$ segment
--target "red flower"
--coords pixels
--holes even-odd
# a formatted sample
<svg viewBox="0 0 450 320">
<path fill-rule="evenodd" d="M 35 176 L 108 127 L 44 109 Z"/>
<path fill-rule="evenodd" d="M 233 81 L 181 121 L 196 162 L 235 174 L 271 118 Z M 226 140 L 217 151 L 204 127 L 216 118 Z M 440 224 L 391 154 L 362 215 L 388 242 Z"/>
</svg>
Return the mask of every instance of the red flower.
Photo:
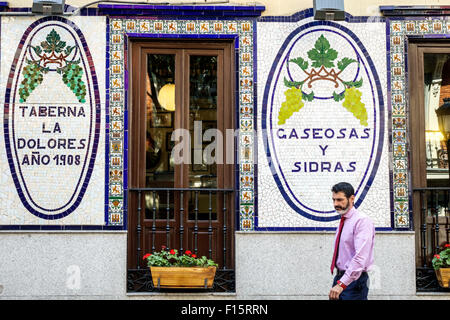
<svg viewBox="0 0 450 320">
<path fill-rule="evenodd" d="M 189 250 L 186 250 L 185 254 L 189 256 L 193 253 Z"/>
<path fill-rule="evenodd" d="M 171 249 L 170 252 L 171 255 L 175 255 L 175 250 L 173 249 Z"/>
<path fill-rule="evenodd" d="M 193 259 L 194 258 L 196 258 L 198 257 L 194 254 L 192 254 Z"/>
<path fill-rule="evenodd" d="M 450 244 L 444 244 L 446 245 L 443 247 L 448 248 L 450 247 Z"/>
<path fill-rule="evenodd" d="M 434 258 L 440 259 L 440 256 L 437 254 L 433 256 L 436 257 Z"/>
<path fill-rule="evenodd" d="M 148 253 L 143 256 L 143 260 L 147 259 L 150 255 L 151 257 L 151 255 L 152 254 Z"/>
</svg>

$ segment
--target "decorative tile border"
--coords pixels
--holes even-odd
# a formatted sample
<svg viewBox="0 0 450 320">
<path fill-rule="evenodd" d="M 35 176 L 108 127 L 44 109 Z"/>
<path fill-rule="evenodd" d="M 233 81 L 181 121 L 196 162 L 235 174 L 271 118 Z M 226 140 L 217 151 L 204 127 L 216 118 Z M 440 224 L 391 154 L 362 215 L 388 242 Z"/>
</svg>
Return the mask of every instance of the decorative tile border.
<svg viewBox="0 0 450 320">
<path fill-rule="evenodd" d="M 394 207 L 393 210 L 393 224 L 396 229 L 412 229 L 412 208 L 411 203 L 412 191 L 409 176 L 408 152 L 407 141 L 408 128 L 407 123 L 408 98 L 409 96 L 407 90 L 408 85 L 407 80 L 408 73 L 407 68 L 407 46 L 409 37 L 420 38 L 450 38 L 450 21 L 446 18 L 437 17 L 417 18 L 406 17 L 404 18 L 391 18 L 387 20 L 390 37 L 388 56 L 388 72 L 390 76 L 390 87 L 388 88 L 390 96 L 390 107 L 392 111 L 392 159 L 393 163 L 392 168 L 393 198 Z"/>
<path fill-rule="evenodd" d="M 259 17 L 261 12 L 265 10 L 264 6 L 255 4 L 253 5 L 234 5 L 230 4 L 224 5 L 189 5 L 191 4 L 183 5 L 170 5 L 158 4 L 154 5 L 146 4 L 99 4 L 97 9 L 98 13 L 104 15 L 119 16 L 119 15 L 128 17 L 135 16 L 150 16 L 154 18 L 157 17 L 180 17 L 180 19 L 195 20 L 199 17 L 203 19 L 223 19 L 232 20 L 241 19 L 247 17 Z"/>
<path fill-rule="evenodd" d="M 239 226 L 240 230 L 254 230 L 254 185 L 253 158 L 255 154 L 253 139 L 254 105 L 255 101 L 254 90 L 255 79 L 254 60 L 254 41 L 256 30 L 256 23 L 250 20 L 166 20 L 129 17 L 111 17 L 107 23 L 109 29 L 107 41 L 109 56 L 107 63 L 107 79 L 109 79 L 108 99 L 107 103 L 109 130 L 109 165 L 108 170 L 109 184 L 106 219 L 107 225 L 116 226 L 122 226 L 126 225 L 127 195 L 127 167 L 128 113 L 127 100 L 128 80 L 126 55 L 127 51 L 126 45 L 128 37 L 215 39 L 235 39 L 237 92 L 236 105 L 238 110 L 236 122 L 240 130 L 239 141 L 239 146 L 236 156 L 237 166 L 239 170 L 236 177 L 236 190 L 238 190 Z"/>
</svg>

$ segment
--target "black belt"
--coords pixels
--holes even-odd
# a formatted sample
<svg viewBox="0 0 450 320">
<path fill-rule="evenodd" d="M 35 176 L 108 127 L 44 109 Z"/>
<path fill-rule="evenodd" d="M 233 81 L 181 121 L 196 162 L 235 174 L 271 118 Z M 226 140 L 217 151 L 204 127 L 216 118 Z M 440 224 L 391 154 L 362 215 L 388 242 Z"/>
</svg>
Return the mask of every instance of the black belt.
<svg viewBox="0 0 450 320">
<path fill-rule="evenodd" d="M 344 275 L 346 271 L 344 270 L 337 270 L 337 276 L 341 277 L 342 276 Z M 361 275 L 367 274 L 367 272 L 362 272 Z"/>
</svg>

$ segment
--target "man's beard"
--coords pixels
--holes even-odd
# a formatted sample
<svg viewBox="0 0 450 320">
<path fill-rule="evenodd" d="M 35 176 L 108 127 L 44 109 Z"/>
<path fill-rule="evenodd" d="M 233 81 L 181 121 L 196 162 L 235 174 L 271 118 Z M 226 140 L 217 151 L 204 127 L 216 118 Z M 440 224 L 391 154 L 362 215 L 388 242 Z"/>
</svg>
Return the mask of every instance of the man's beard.
<svg viewBox="0 0 450 320">
<path fill-rule="evenodd" d="M 347 206 L 345 208 L 339 207 L 335 207 L 336 212 L 340 215 L 344 215 L 345 214 L 349 211 L 350 206 L 350 202 L 348 202 Z"/>
</svg>

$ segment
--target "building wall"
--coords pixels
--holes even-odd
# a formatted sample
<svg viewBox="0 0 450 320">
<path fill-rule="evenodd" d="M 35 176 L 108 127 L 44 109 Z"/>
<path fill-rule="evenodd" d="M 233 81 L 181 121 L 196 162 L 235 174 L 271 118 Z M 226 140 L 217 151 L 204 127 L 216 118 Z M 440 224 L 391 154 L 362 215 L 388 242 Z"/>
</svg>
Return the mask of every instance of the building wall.
<svg viewBox="0 0 450 320">
<path fill-rule="evenodd" d="M 326 299 L 332 278 L 328 273 L 336 216 L 330 207 L 329 189 L 333 183 L 346 179 L 361 187 L 357 200 L 361 210 L 372 218 L 377 228 L 374 269 L 371 273 L 371 298 L 424 298 L 415 294 L 414 230 L 412 232 L 407 145 L 407 87 L 405 42 L 409 36 L 448 37 L 450 25 L 445 18 L 379 19 L 378 6 L 389 3 L 346 2 L 347 21 L 320 24 L 312 19 L 312 2 L 261 1 L 266 7 L 262 18 L 182 20 L 178 19 L 92 16 L 62 17 L 63 18 L 1 16 L 1 73 L 0 96 L 4 98 L 0 114 L 9 135 L 0 140 L 2 192 L 0 198 L 5 205 L 0 209 L 0 298 L 75 298 L 168 299 L 180 297 L 199 299 L 290 299 Z M 235 236 L 236 258 L 236 294 L 126 294 L 127 218 L 127 104 L 126 39 L 137 35 L 152 37 L 232 37 L 239 45 L 237 61 L 239 145 L 239 226 Z M 345 58 L 356 60 L 348 65 L 349 79 L 365 99 L 368 123 L 346 112 L 339 97 L 329 97 L 331 88 L 321 84 L 314 89 L 318 99 L 304 97 L 304 107 L 276 128 L 293 129 L 292 121 L 301 128 L 308 124 L 320 129 L 350 127 L 360 133 L 369 127 L 370 139 L 358 139 L 343 144 L 333 138 L 324 145 L 312 139 L 305 143 L 285 143 L 273 135 L 254 135 L 255 129 L 263 133 L 264 123 L 275 123 L 290 83 L 282 80 L 297 81 L 313 62 L 307 54 L 322 35 L 337 54 L 335 64 Z M 81 79 L 86 86 L 86 92 L 68 87 L 57 70 L 39 70 L 44 80 L 24 69 L 48 39 L 59 42 L 69 59 L 82 61 Z M 324 172 L 315 176 L 313 185 L 302 184 L 309 176 L 289 173 L 285 181 L 275 179 L 280 173 L 274 163 L 291 169 L 294 162 L 307 156 L 310 162 L 321 161 L 327 153 L 319 153 L 327 145 L 329 161 L 360 162 L 361 168 L 335 174 Z M 39 156 L 48 155 L 52 163 L 29 164 L 24 157 L 36 155 L 37 147 L 29 141 L 49 141 L 49 133 L 65 140 L 86 141 L 73 148 L 68 147 L 40 149 Z M 59 110 L 55 106 L 83 107 L 83 112 L 72 117 L 50 114 Z M 86 160 L 60 167 L 61 155 L 81 156 Z M 308 67 L 288 70 L 289 60 L 301 57 Z M 282 162 L 273 162 L 267 155 L 267 150 L 278 150 L 283 156 Z M 20 85 L 29 75 L 34 87 L 22 92 Z M 12 144 L 14 138 L 24 138 L 24 146 L 15 150 Z M 296 204 L 288 190 L 306 199 Z M 10 6 L 25 7 L 30 5 L 15 0 Z M 404 5 L 415 5 L 414 1 L 404 1 Z"/>
<path fill-rule="evenodd" d="M 0 286 L 1 290 L 0 299 L 112 299 L 125 298 L 126 286 L 126 232 L 119 232 L 47 232 L 35 232 L 2 232 L 0 253 L 2 261 L 1 266 Z"/>
<path fill-rule="evenodd" d="M 239 232 L 237 236 L 237 251 L 236 290 L 238 297 L 253 299 L 328 299 L 328 293 L 333 280 L 329 270 L 330 259 L 329 254 L 333 249 L 334 232 L 275 232 Z M 369 299 L 416 299 L 415 284 L 414 245 L 414 232 L 376 232 L 374 254 L 375 264 L 369 275 L 370 280 L 369 291 Z"/>
<path fill-rule="evenodd" d="M 195 299 L 327 299 L 332 277 L 329 273 L 330 254 L 334 236 L 334 232 L 237 232 L 236 237 L 236 294 L 207 293 L 195 294 L 126 294 L 126 232 L 102 232 L 42 232 L 2 233 L 0 288 L 0 299 L 173 299 L 178 297 Z M 375 266 L 370 273 L 370 299 L 388 299 L 392 298 L 415 299 L 414 232 L 382 232 L 376 234 L 375 247 Z"/>
</svg>

